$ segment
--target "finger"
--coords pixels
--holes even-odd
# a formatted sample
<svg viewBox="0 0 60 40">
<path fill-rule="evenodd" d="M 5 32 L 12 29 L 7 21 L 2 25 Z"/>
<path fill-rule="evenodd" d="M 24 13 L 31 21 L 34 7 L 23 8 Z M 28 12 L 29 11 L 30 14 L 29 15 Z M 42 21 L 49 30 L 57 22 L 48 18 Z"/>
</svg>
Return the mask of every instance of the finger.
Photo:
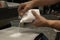
<svg viewBox="0 0 60 40">
<path fill-rule="evenodd" d="M 35 26 L 37 26 L 37 20 L 35 20 L 32 24 Z"/>
<path fill-rule="evenodd" d="M 31 10 L 31 7 L 27 5 L 26 6 L 24 9 L 23 11 L 22 9 L 23 14 L 25 14 L 30 8 Z"/>
<path fill-rule="evenodd" d="M 18 11 L 23 10 L 25 6 L 25 4 L 23 3 L 21 3 L 18 8 Z"/>
<path fill-rule="evenodd" d="M 39 19 L 41 17 L 34 11 L 32 11 L 32 13 L 36 19 Z"/>
<path fill-rule="evenodd" d="M 24 15 L 31 7 L 30 8 L 27 4 L 27 7 L 26 5 L 22 11 L 21 10 L 21 15 Z"/>
<path fill-rule="evenodd" d="M 35 20 L 32 21 L 32 22 L 33 23 Z"/>
<path fill-rule="evenodd" d="M 19 14 L 22 16 L 31 8 L 28 7 L 26 7 L 22 10 L 21 11 Z"/>
<path fill-rule="evenodd" d="M 20 16 L 23 15 L 22 11 L 23 13 L 22 9 L 23 11 L 25 6 L 26 5 L 22 4 L 18 7 L 18 12 Z"/>
</svg>

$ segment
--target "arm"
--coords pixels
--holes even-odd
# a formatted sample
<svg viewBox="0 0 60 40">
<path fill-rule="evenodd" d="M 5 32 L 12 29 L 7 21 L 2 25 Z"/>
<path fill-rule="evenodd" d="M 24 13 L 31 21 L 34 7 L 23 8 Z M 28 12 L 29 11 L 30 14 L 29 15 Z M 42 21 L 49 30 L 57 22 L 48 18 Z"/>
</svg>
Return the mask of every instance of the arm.
<svg viewBox="0 0 60 40">
<path fill-rule="evenodd" d="M 34 7 L 37 6 L 37 7 L 40 6 L 50 5 L 54 4 L 58 2 L 60 2 L 60 0 L 33 0 L 20 4 L 20 6 L 18 8 L 18 12 L 20 16 L 22 16 L 26 13 L 25 12 Z"/>
<path fill-rule="evenodd" d="M 56 4 L 54 3 L 60 2 L 60 0 L 33 0 L 31 1 L 35 1 L 35 5 L 40 6 L 51 5 Z"/>
<path fill-rule="evenodd" d="M 35 20 L 32 24 L 36 26 L 37 27 L 49 27 L 54 28 L 60 30 L 60 20 L 49 20 L 40 15 L 37 15 L 35 11 L 32 11 L 32 13 L 35 17 Z"/>
<path fill-rule="evenodd" d="M 49 27 L 50 27 L 60 30 L 60 20 L 48 20 Z"/>
</svg>

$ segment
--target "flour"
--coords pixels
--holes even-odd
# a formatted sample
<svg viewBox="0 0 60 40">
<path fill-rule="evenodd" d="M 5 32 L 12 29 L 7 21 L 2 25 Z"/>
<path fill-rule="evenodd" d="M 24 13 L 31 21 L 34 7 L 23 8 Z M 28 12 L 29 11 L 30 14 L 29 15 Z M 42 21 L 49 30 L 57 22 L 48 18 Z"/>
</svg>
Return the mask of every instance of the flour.
<svg viewBox="0 0 60 40">
<path fill-rule="evenodd" d="M 9 36 L 15 38 L 22 36 L 22 33 L 14 33 Z"/>
</svg>

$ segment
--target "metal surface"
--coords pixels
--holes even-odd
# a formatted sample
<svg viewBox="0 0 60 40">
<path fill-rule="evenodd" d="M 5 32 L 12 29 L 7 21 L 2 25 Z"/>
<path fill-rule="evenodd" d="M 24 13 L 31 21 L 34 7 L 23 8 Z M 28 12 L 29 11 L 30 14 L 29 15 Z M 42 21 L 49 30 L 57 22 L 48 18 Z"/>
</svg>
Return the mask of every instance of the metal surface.
<svg viewBox="0 0 60 40">
<path fill-rule="evenodd" d="M 49 40 L 54 40 L 55 39 L 55 32 L 49 28 L 43 28 L 43 27 L 42 28 L 26 28 L 26 27 L 33 27 L 31 25 L 27 25 L 23 28 L 22 27 L 18 27 L 18 26 L 13 26 L 11 28 L 7 28 L 8 29 L 0 30 L 0 40 L 34 40 L 34 39 L 39 33 L 41 33 L 41 32 L 45 34 Z M 15 23 L 14 25 L 16 25 Z M 16 22 L 15 22 L 16 23 Z"/>
</svg>

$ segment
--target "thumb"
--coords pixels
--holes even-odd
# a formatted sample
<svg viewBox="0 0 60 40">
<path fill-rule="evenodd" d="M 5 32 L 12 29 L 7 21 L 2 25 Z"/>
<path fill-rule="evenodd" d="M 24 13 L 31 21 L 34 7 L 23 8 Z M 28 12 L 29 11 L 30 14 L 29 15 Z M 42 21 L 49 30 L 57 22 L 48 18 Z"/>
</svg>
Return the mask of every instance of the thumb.
<svg viewBox="0 0 60 40">
<path fill-rule="evenodd" d="M 31 11 L 35 18 L 37 19 L 41 18 L 40 17 L 36 12 L 32 10 L 33 11 Z"/>
</svg>

